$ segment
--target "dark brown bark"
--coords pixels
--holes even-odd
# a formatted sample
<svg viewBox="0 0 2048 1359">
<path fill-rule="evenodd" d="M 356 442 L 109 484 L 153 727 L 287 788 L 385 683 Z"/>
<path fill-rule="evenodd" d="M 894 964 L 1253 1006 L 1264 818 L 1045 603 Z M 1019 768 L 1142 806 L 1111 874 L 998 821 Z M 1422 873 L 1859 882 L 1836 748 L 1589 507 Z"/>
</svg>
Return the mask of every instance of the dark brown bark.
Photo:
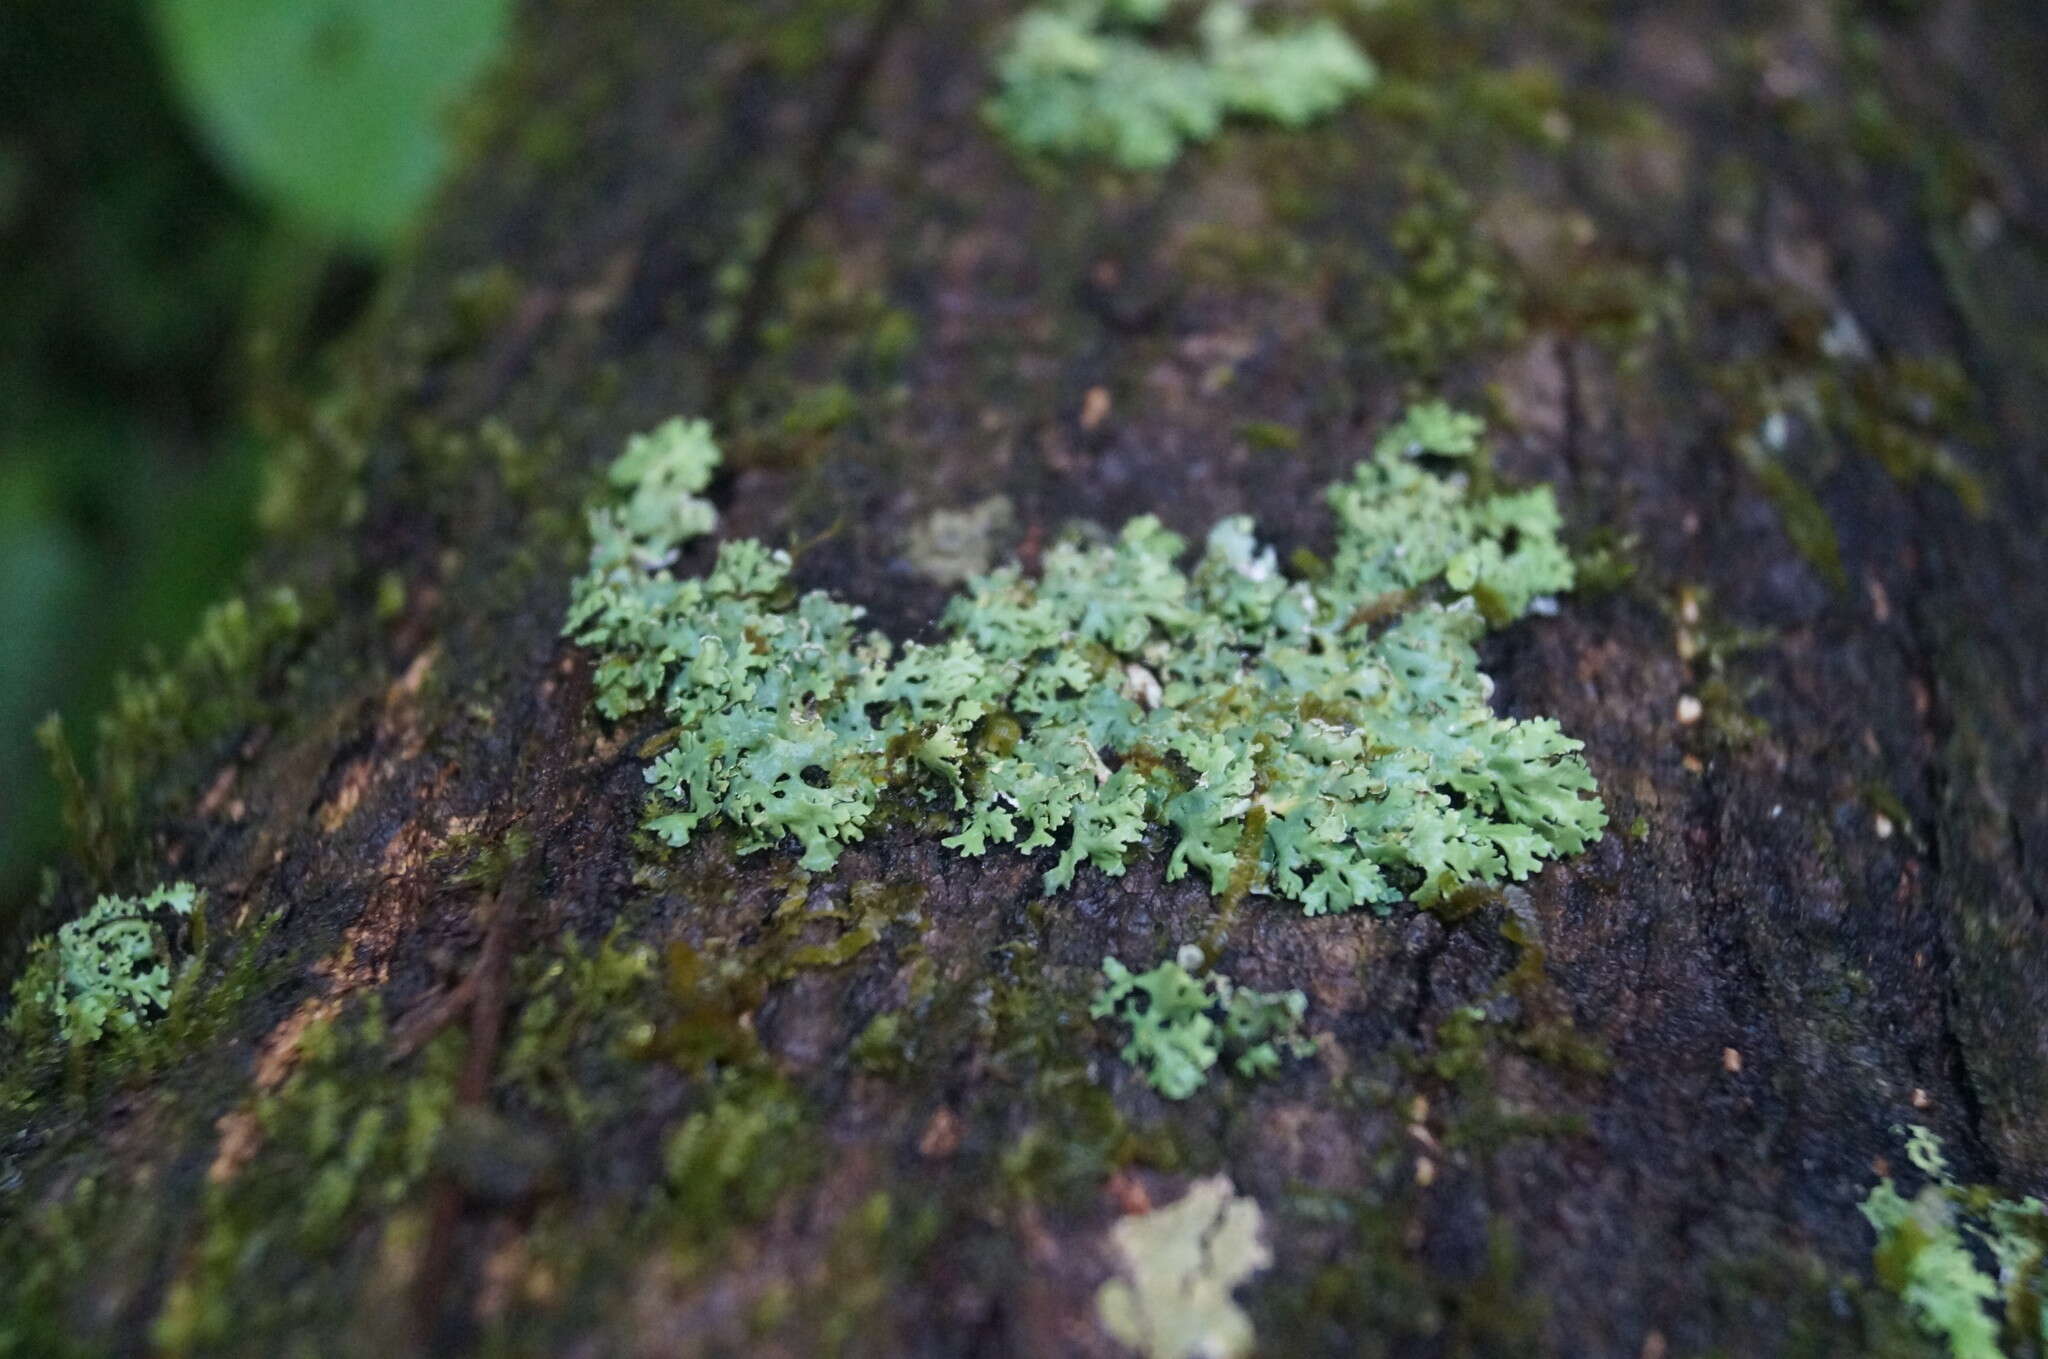
<svg viewBox="0 0 2048 1359">
<path fill-rule="evenodd" d="M 14 1260 L 76 1249 L 60 1278 L 17 1288 L 20 1316 L 89 1350 L 143 1351 L 169 1296 L 228 1319 L 190 1332 L 202 1353 L 397 1346 L 530 1352 L 1116 1353 L 1092 1314 L 1117 1212 L 1220 1169 L 1264 1207 L 1277 1264 L 1241 1292 L 1267 1353 L 1917 1353 L 1925 1344 L 1873 1280 L 1858 1204 L 1913 1122 L 1941 1132 L 1965 1177 L 2025 1193 L 2048 1183 L 2048 717 L 2048 364 L 2037 319 L 2048 304 L 2048 21 L 2024 4 L 1396 5 L 1345 11 L 1390 78 L 1361 108 L 1302 133 L 1235 131 L 1154 179 L 1020 165 L 977 120 L 1003 5 L 788 4 L 537 7 L 478 154 L 352 353 L 272 570 L 330 605 L 268 687 L 272 717 L 218 734 L 175 762 L 119 856 L 115 887 L 187 875 L 209 889 L 214 977 L 254 947 L 265 968 L 202 1041 L 148 1063 L 15 1054 L 19 1129 L 0 1144 L 0 1231 Z M 1068 520 L 1156 512 L 1184 532 L 1247 510 L 1288 549 L 1323 545 L 1320 492 L 1419 391 L 1494 411 L 1506 476 L 1555 482 L 1582 550 L 1631 567 L 1488 644 L 1503 711 L 1552 714 L 1586 742 L 1614 827 L 1591 852 L 1466 912 L 1310 919 L 1251 900 L 1222 944 L 1241 981 L 1307 990 L 1320 1059 L 1176 1104 L 1155 1097 L 1084 1014 L 1104 954 L 1144 963 L 1207 931 L 1215 903 L 1153 854 L 1045 900 L 1029 857 L 957 858 L 907 809 L 814 879 L 780 851 L 740 859 L 717 833 L 674 855 L 636 841 L 643 728 L 609 731 L 590 711 L 587 659 L 556 638 L 592 478 L 628 433 L 674 413 L 714 415 L 729 455 L 721 532 L 802 544 L 801 579 L 854 596 L 898 637 L 927 629 L 946 593 L 904 564 L 906 533 L 928 512 L 1007 494 L 1025 553 Z M 454 1104 L 430 1165 L 359 1190 L 323 1233 L 301 1233 L 307 1198 L 342 1153 L 263 1105 L 330 1078 L 348 1121 L 424 1082 L 448 1049 Z M 663 1178 L 663 1143 L 689 1115 L 721 1108 L 771 1126 L 709 1208 Z M 615 929 L 664 957 L 646 984 L 597 997 L 545 971 L 571 939 L 588 951 Z M 1458 259 L 1439 287 L 1402 247 L 1403 216 Z M 1917 361 L 1954 364 L 1961 393 L 1916 405 Z M 1793 412 L 1776 461 L 1743 453 L 1772 409 Z M 337 1056 L 296 1055 L 315 1018 L 354 1036 Z M 360 475 L 361 517 L 329 515 L 332 475 Z M 1938 444 L 1971 476 L 1907 475 Z M 52 911 L 98 887 L 78 869 Z"/>
</svg>

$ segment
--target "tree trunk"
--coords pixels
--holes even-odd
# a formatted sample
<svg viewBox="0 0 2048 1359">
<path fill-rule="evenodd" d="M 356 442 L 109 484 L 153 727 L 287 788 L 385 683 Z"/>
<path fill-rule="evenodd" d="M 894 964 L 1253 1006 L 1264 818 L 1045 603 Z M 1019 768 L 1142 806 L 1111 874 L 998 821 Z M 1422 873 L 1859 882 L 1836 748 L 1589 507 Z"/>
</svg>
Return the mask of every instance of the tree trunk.
<svg viewBox="0 0 2048 1359">
<path fill-rule="evenodd" d="M 1383 73 L 1356 107 L 1301 131 L 1236 128 L 1153 176 L 1018 160 L 978 117 L 1011 6 L 867 0 L 747 4 L 541 5 L 476 119 L 472 160 L 325 392 L 282 428 L 266 584 L 290 582 L 309 609 L 215 720 L 190 720 L 130 806 L 113 780 L 73 801 L 83 850 L 38 918 L 48 928 L 105 891 L 189 878 L 207 892 L 199 983 L 148 1036 L 80 1051 L 1 1037 L 0 1350 L 259 1354 L 353 1352 L 1120 1354 L 1095 1310 L 1119 1216 L 1219 1172 L 1260 1206 L 1274 1263 L 1237 1291 L 1265 1354 L 1917 1354 L 1935 1346 L 1875 1278 L 1860 1203 L 1918 1123 L 1942 1135 L 1960 1177 L 2017 1195 L 2048 1186 L 2048 639 L 2048 358 L 2036 320 L 2048 305 L 2048 22 L 2025 2 L 1333 5 Z M 1584 742 L 1612 819 L 1599 844 L 1507 893 L 1321 919 L 1254 897 L 1229 921 L 1220 956 L 1243 983 L 1305 991 L 1315 1058 L 1169 1102 L 1150 1090 L 1087 1011 L 1105 954 L 1142 967 L 1211 932 L 1217 903 L 1198 881 L 1165 882 L 1160 848 L 1048 898 L 1032 855 L 958 856 L 907 806 L 820 875 L 715 831 L 674 852 L 639 834 L 647 726 L 597 718 L 587 656 L 558 637 L 596 476 L 629 434 L 675 414 L 708 414 L 726 448 L 721 533 L 795 545 L 800 583 L 846 594 L 896 637 L 925 635 L 948 593 L 905 548 L 930 513 L 1008 497 L 1007 551 L 1030 553 L 1076 516 L 1109 525 L 1152 511 L 1184 533 L 1246 511 L 1288 551 L 1327 543 L 1322 495 L 1408 400 L 1429 394 L 1492 413 L 1503 475 L 1557 486 L 1585 584 L 1487 643 L 1502 712 L 1552 715 Z"/>
</svg>

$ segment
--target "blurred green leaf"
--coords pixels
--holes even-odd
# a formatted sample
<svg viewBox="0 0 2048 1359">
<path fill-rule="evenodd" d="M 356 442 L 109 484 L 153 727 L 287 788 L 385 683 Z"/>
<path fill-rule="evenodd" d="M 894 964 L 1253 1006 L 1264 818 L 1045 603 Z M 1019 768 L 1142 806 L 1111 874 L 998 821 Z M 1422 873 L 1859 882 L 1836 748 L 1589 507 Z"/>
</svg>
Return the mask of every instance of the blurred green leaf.
<svg viewBox="0 0 2048 1359">
<path fill-rule="evenodd" d="M 502 41 L 509 18 L 509 0 L 156 0 L 157 25 L 179 90 L 217 153 L 248 186 L 296 218 L 364 247 L 392 244 L 434 186 L 448 154 L 443 115 L 483 69 Z"/>
</svg>

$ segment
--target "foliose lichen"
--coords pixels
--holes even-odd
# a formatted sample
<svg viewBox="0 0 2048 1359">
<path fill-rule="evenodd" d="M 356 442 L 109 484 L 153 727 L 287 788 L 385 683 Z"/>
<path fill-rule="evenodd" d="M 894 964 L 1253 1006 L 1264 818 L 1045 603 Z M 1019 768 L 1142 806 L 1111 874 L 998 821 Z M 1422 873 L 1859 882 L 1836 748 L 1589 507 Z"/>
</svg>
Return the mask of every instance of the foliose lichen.
<svg viewBox="0 0 2048 1359">
<path fill-rule="evenodd" d="M 133 1031 L 162 1013 L 169 1004 L 173 981 L 166 921 L 192 916 L 202 897 L 193 884 L 180 882 L 132 898 L 102 896 L 86 914 L 33 943 L 25 966 L 13 989 L 9 1024 L 19 1028 L 41 1017 L 54 1020 L 63 1042 L 90 1045 L 107 1033 Z"/>
<path fill-rule="evenodd" d="M 1262 992 L 1238 985 L 1221 971 L 1198 975 L 1203 959 L 1201 948 L 1188 944 L 1175 957 L 1136 975 L 1117 959 L 1106 956 L 1101 967 L 1107 982 L 1090 1008 L 1093 1018 L 1116 1018 L 1128 1026 L 1130 1037 L 1120 1053 L 1124 1060 L 1142 1069 L 1151 1085 L 1167 1098 L 1184 1099 L 1197 1091 L 1227 1049 L 1238 1074 L 1250 1077 L 1265 1075 L 1278 1068 L 1283 1059 L 1310 1056 L 1316 1045 L 1300 1031 L 1307 1001 L 1302 991 Z"/>
<path fill-rule="evenodd" d="M 794 594 L 789 556 L 750 539 L 725 542 L 707 576 L 678 578 L 677 551 L 714 519 L 700 493 L 716 456 L 707 425 L 674 423 L 632 444 L 613 474 L 628 502 L 593 512 L 591 569 L 575 583 L 565 633 L 598 652 L 597 707 L 612 720 L 656 709 L 671 729 L 646 775 L 654 790 L 647 830 L 678 847 L 713 818 L 735 827 L 743 854 L 795 838 L 806 870 L 828 870 L 892 792 L 952 820 L 946 846 L 977 856 L 995 845 L 1056 852 L 1044 888 L 1065 889 L 1082 863 L 1120 875 L 1150 829 L 1172 837 L 1167 878 L 1206 873 L 1214 893 L 1280 895 L 1312 914 L 1439 897 L 1467 883 L 1525 879 L 1546 858 L 1580 852 L 1607 820 L 1577 743 L 1552 720 L 1497 717 L 1473 647 L 1480 635 L 1573 581 L 1550 490 L 1478 493 L 1463 465 L 1480 453 L 1479 420 L 1428 403 L 1388 430 L 1353 476 L 1327 493 L 1339 525 L 1333 561 L 1312 580 L 1289 577 L 1243 515 L 1218 522 L 1190 571 L 1179 567 L 1186 543 L 1150 515 L 1134 520 L 1108 545 L 1052 547 L 1035 579 L 1014 563 L 973 579 L 943 614 L 941 642 L 901 644 L 859 626 L 863 610 L 821 591 Z"/>
<path fill-rule="evenodd" d="M 1900 1195 L 1887 1175 L 1870 1192 L 1860 1209 L 1878 1236 L 1873 1258 L 1879 1281 L 1901 1297 L 1923 1330 L 1944 1340 L 1955 1359 L 2003 1359 L 2007 1337 L 2016 1342 L 2013 1354 L 2048 1349 L 2048 1207 L 2039 1198 L 2005 1199 L 1986 1187 L 1958 1185 L 1949 1167 L 1939 1138 L 1924 1126 L 1914 1126 L 1907 1141 L 1908 1160 L 1928 1181 L 1911 1200 Z"/>
<path fill-rule="evenodd" d="M 1217 0 L 1204 6 L 1194 24 L 1196 45 L 1173 49 L 1156 41 L 1176 12 L 1193 8 L 1173 0 L 1066 0 L 1033 8 L 1018 22 L 997 64 L 1001 90 L 985 107 L 987 119 L 1021 151 L 1069 156 L 1102 156 L 1132 171 L 1158 169 L 1171 164 L 1187 144 L 1208 141 L 1231 115 L 1297 128 L 1333 110 L 1375 82 L 1375 67 L 1335 23 L 1327 19 L 1266 31 L 1254 27 L 1249 6 L 1237 0 Z"/>
<path fill-rule="evenodd" d="M 1166 1207 L 1121 1218 L 1110 1231 L 1121 1275 L 1104 1283 L 1097 1293 L 1097 1315 L 1107 1333 L 1151 1359 L 1231 1359 L 1251 1352 L 1256 1338 L 1249 1318 L 1231 1297 L 1239 1285 L 1272 1263 L 1272 1251 L 1262 1238 L 1263 1218 L 1256 1200 L 1237 1195 L 1230 1179 L 1221 1175 L 1194 1182 L 1180 1200 Z"/>
</svg>

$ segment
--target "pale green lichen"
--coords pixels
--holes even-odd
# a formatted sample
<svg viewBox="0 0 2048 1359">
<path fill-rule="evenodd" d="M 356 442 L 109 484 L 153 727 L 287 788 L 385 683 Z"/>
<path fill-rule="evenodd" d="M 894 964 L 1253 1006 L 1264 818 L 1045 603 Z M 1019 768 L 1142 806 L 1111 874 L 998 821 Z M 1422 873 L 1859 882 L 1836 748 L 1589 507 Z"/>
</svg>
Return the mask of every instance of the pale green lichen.
<svg viewBox="0 0 2048 1359">
<path fill-rule="evenodd" d="M 1912 1200 L 1900 1195 L 1888 1175 L 1867 1196 L 1861 1211 L 1878 1236 L 1873 1258 L 1880 1282 L 1900 1296 L 1923 1330 L 1944 1340 L 1955 1359 L 2003 1359 L 2007 1337 L 2014 1342 L 2013 1354 L 2048 1348 L 2048 1207 L 2037 1198 L 2005 1199 L 1986 1187 L 1958 1185 L 1950 1170 L 1939 1138 L 1925 1127 L 1914 1126 L 1908 1140 L 1907 1157 L 1928 1181 Z"/>
<path fill-rule="evenodd" d="M 596 513 L 591 571 L 577 583 L 565 632 L 600 651 L 597 706 L 613 719 L 655 707 L 673 731 L 646 775 L 655 788 L 649 831 L 679 847 L 713 817 L 735 826 L 745 853 L 795 837 L 807 869 L 828 870 L 892 790 L 953 818 L 949 847 L 977 856 L 993 845 L 1056 850 L 1045 889 L 1064 889 L 1082 863 L 1120 875 L 1150 828 L 1172 836 L 1167 878 L 1205 872 L 1215 892 L 1281 895 L 1313 913 L 1437 897 L 1466 883 L 1525 878 L 1547 857 L 1575 853 L 1600 834 L 1606 818 L 1579 748 L 1552 720 L 1497 717 L 1473 647 L 1489 622 L 1506 622 L 1573 580 L 1550 490 L 1477 494 L 1460 464 L 1478 453 L 1480 422 L 1432 403 L 1413 410 L 1328 497 L 1339 521 L 1335 558 L 1316 580 L 1290 579 L 1243 515 L 1219 522 L 1191 571 L 1179 568 L 1185 542 L 1150 516 L 1132 521 L 1110 545 L 1053 547 L 1034 580 L 1013 564 L 974 579 L 943 615 L 943 641 L 901 645 L 858 627 L 862 610 L 819 591 L 794 597 L 788 556 L 750 540 L 726 542 L 706 577 L 677 579 L 678 525 L 703 524 L 704 427 L 669 452 L 691 470 L 669 478 L 688 505 L 668 513 Z"/>
<path fill-rule="evenodd" d="M 1121 1218 L 1110 1231 L 1121 1277 L 1106 1281 L 1097 1292 L 1097 1314 L 1105 1332 L 1150 1359 L 1235 1359 L 1252 1351 L 1255 1338 L 1250 1319 L 1231 1297 L 1237 1286 L 1272 1264 L 1272 1252 L 1262 1238 L 1263 1219 L 1256 1200 L 1237 1195 L 1229 1178 L 1219 1175 L 1194 1182 L 1182 1198 L 1166 1207 Z"/>
<path fill-rule="evenodd" d="M 55 1020 L 60 1037 L 69 1044 L 92 1044 L 109 1032 L 130 1032 L 162 1014 L 170 1002 L 173 980 L 166 924 L 173 919 L 192 916 L 202 897 L 191 883 L 176 883 L 135 898 L 102 896 L 87 913 L 32 944 L 28 961 L 14 986 L 10 1024 L 19 1029 L 39 1018 Z"/>
<path fill-rule="evenodd" d="M 988 571 L 995 562 L 997 540 L 1011 533 L 1015 520 L 1015 508 L 1009 496 L 995 495 L 961 510 L 937 509 L 910 530 L 905 546 L 904 558 L 919 574 L 942 585 L 956 586 Z"/>
<path fill-rule="evenodd" d="M 1033 9 L 1018 22 L 997 65 L 1002 90 L 987 103 L 986 116 L 1020 151 L 1066 155 L 1100 155 L 1134 171 L 1164 168 L 1189 144 L 1210 140 L 1228 117 L 1237 116 L 1297 127 L 1332 111 L 1374 82 L 1375 68 L 1343 31 L 1327 18 L 1266 32 L 1253 26 L 1249 7 L 1238 0 L 1215 0 L 1200 11 L 1193 47 L 1171 48 L 1158 43 L 1159 31 L 1183 6 L 1172 0 L 1065 0 Z"/>
<path fill-rule="evenodd" d="M 1127 1025 L 1131 1036 L 1120 1052 L 1124 1060 L 1141 1069 L 1154 1088 L 1170 1099 L 1184 1099 L 1197 1091 L 1227 1049 L 1232 1055 L 1232 1067 L 1243 1076 L 1260 1076 L 1275 1070 L 1285 1058 L 1307 1057 L 1316 1045 L 1300 1031 L 1307 1000 L 1300 990 L 1266 993 L 1243 987 L 1221 972 L 1195 975 L 1204 960 L 1200 948 L 1190 945 L 1180 949 L 1177 957 L 1137 975 L 1113 957 L 1105 957 L 1102 967 L 1106 982 L 1090 1009 L 1096 1019 L 1114 1017 Z"/>
</svg>

